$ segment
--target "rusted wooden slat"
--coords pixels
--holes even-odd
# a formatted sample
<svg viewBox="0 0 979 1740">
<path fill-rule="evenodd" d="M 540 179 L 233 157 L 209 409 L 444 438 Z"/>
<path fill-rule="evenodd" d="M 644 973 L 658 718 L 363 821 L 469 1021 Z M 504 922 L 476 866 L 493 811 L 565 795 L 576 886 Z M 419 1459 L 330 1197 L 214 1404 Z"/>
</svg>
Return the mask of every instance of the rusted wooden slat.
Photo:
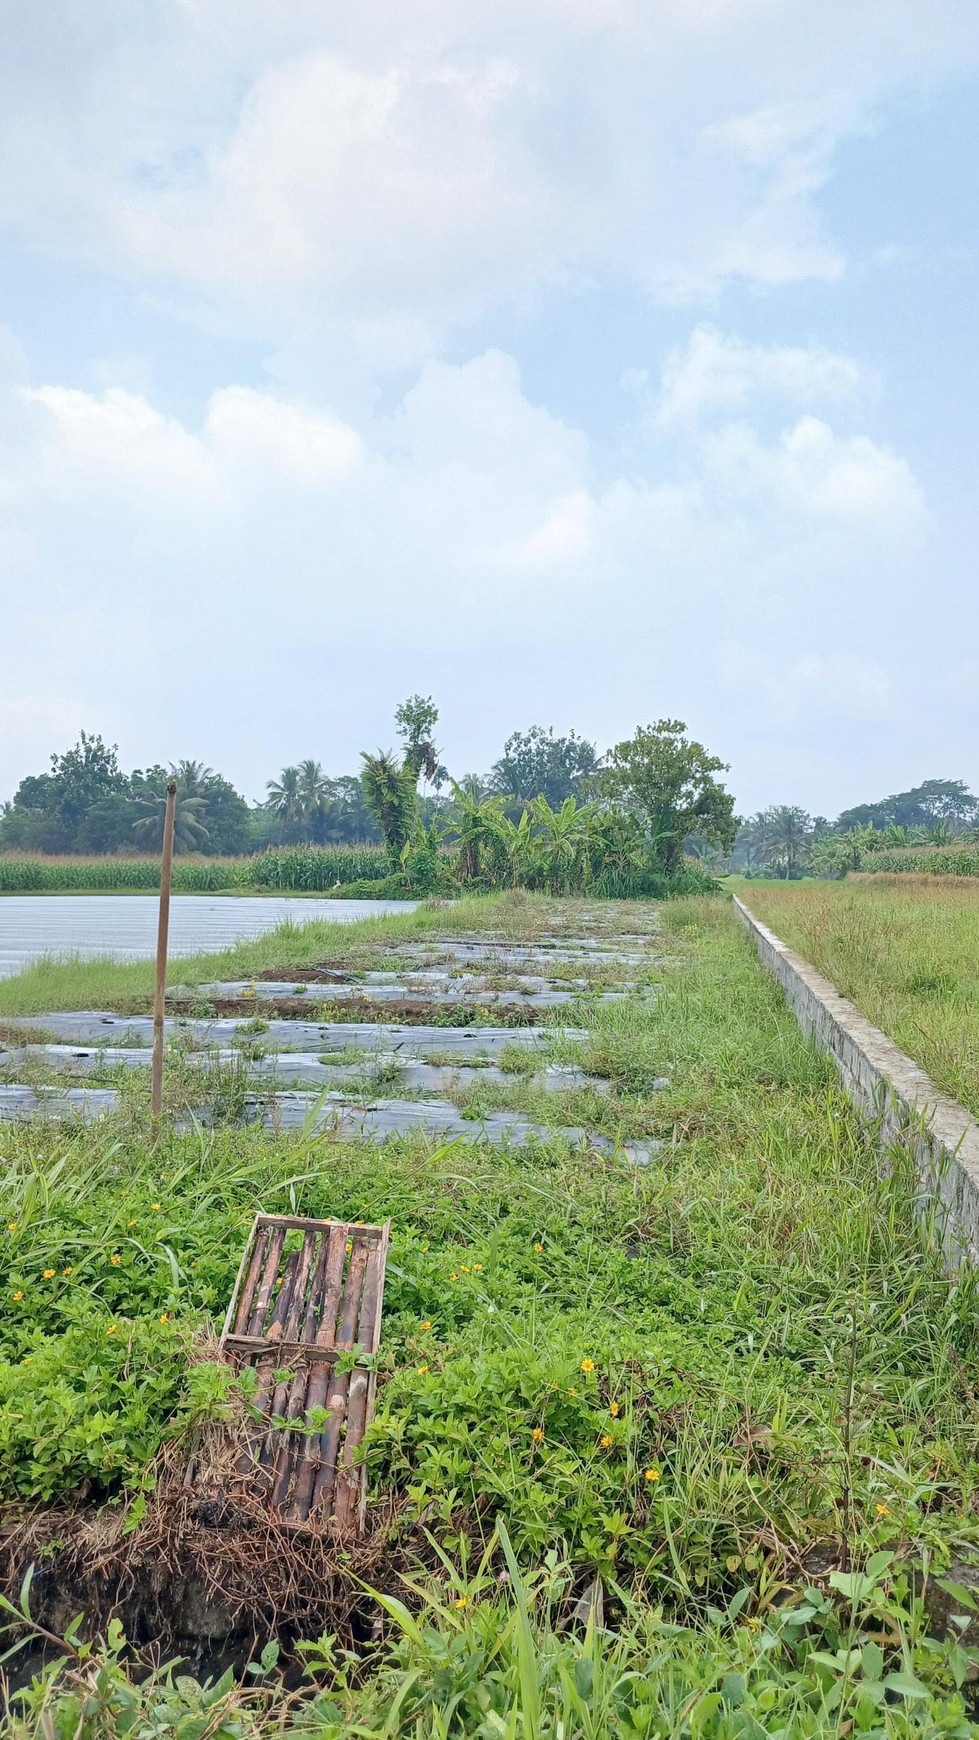
<svg viewBox="0 0 979 1740">
<path fill-rule="evenodd" d="M 354 1466 L 354 1454 L 363 1441 L 366 1426 L 372 1412 L 376 1381 L 374 1371 L 358 1367 L 349 1376 L 346 1429 L 342 1461 L 342 1470 L 334 1498 L 334 1513 L 338 1528 L 343 1531 L 362 1528 L 366 1503 L 366 1476 L 362 1465 Z M 357 1341 L 369 1355 L 375 1353 L 379 1344 L 382 1297 L 389 1229 L 385 1227 L 382 1241 L 369 1250 L 357 1329 Z"/>
</svg>

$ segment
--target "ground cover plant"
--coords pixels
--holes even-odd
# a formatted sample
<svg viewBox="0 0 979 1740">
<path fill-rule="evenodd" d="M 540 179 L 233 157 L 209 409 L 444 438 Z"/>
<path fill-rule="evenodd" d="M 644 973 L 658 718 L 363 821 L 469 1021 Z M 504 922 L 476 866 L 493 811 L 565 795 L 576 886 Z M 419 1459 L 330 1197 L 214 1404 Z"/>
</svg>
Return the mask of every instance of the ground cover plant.
<svg viewBox="0 0 979 1740">
<path fill-rule="evenodd" d="M 979 885 L 975 881 L 902 877 L 861 877 L 841 883 L 749 884 L 742 890 L 747 905 L 789 945 L 805 956 L 870 1018 L 925 1069 L 938 1086 L 979 1115 Z"/>
<path fill-rule="evenodd" d="M 966 1623 L 972 1614 L 958 1561 L 977 1556 L 976 1287 L 970 1275 L 949 1279 L 910 1214 L 911 1188 L 900 1155 L 882 1179 L 873 1139 L 840 1092 L 830 1064 L 807 1045 L 723 900 L 663 907 L 657 996 L 583 1006 L 587 1042 L 559 1048 L 613 1085 L 606 1115 L 663 1142 L 644 1168 L 551 1139 L 521 1153 L 403 1138 L 378 1149 L 222 1127 L 168 1135 L 152 1150 L 132 1114 L 87 1131 L 36 1126 L 3 1130 L 4 1311 L 0 1317 L 0 1489 L 7 1525 L 49 1514 L 56 1539 L 82 1508 L 139 1539 L 155 1508 L 147 1473 L 230 1400 L 226 1378 L 202 1341 L 227 1302 L 247 1225 L 255 1209 L 393 1222 L 377 1416 L 368 1441 L 372 1525 L 406 1579 L 381 1589 L 382 1640 L 352 1656 L 338 1637 L 311 1651 L 316 1698 L 288 1702 L 268 1654 L 251 1692 L 228 1681 L 209 1691 L 165 1669 L 133 1683 L 118 1639 L 45 1670 L 17 1714 L 21 1734 L 313 1732 L 322 1735 L 517 1736 L 968 1735 L 968 1642 L 934 1638 L 928 1594 L 943 1579 Z M 524 896 L 451 908 L 452 924 L 532 936 L 556 916 L 572 934 L 588 914 Z M 385 921 L 351 947 L 383 949 L 431 920 L 420 914 Z M 647 925 L 649 908 L 615 913 L 623 932 Z"/>
</svg>

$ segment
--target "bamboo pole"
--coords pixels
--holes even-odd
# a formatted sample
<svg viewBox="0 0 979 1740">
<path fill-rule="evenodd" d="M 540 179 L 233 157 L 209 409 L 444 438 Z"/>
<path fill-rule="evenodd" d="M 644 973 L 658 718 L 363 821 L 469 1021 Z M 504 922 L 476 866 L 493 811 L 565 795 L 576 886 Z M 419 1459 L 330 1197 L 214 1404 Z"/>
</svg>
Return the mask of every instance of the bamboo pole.
<svg viewBox="0 0 979 1740">
<path fill-rule="evenodd" d="M 157 1134 L 162 1107 L 165 997 L 176 792 L 176 780 L 171 780 L 167 783 L 162 855 L 153 1017 L 153 1040 L 151 1074 L 151 1115 L 154 1138 Z"/>
</svg>

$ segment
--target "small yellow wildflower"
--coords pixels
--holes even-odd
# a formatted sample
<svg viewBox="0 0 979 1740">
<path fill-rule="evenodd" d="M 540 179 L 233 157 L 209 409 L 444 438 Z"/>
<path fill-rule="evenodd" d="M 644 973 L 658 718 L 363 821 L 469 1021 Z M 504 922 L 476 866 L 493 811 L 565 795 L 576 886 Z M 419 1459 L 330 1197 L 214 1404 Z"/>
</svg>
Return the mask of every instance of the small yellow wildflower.
<svg viewBox="0 0 979 1740">
<path fill-rule="evenodd" d="M 22 1301 L 24 1296 L 23 1291 L 18 1289 L 19 1290 L 14 1291 L 12 1295 L 14 1302 L 18 1302 Z"/>
<path fill-rule="evenodd" d="M 159 1202 L 155 1202 L 150 1204 L 150 1208 L 152 1212 L 160 1212 L 161 1206 Z"/>
<path fill-rule="evenodd" d="M 347 1254 L 351 1254 L 353 1247 L 352 1241 L 347 1241 L 345 1248 Z"/>
<path fill-rule="evenodd" d="M 56 1271 L 52 1268 L 48 1268 L 43 1271 L 43 1275 L 45 1279 L 54 1277 Z"/>
<path fill-rule="evenodd" d="M 580 1368 L 583 1373 L 589 1373 L 595 1370 L 595 1362 L 589 1358 L 585 1358 L 581 1362 Z"/>
<path fill-rule="evenodd" d="M 473 1273 L 479 1273 L 483 1272 L 483 1264 L 474 1264 L 473 1267 Z"/>
<path fill-rule="evenodd" d="M 569 1388 L 567 1392 L 570 1397 L 576 1397 L 578 1392 L 574 1387 Z"/>
<path fill-rule="evenodd" d="M 645 1470 L 644 1477 L 645 1481 L 649 1483 L 657 1482 L 661 1478 L 659 1469 L 649 1468 Z"/>
<path fill-rule="evenodd" d="M 877 1516 L 886 1516 L 890 1514 L 889 1507 L 878 1502 L 875 1507 Z"/>
<path fill-rule="evenodd" d="M 545 1434 L 542 1428 L 536 1426 L 531 1433 L 532 1442 L 539 1443 L 543 1442 Z"/>
<path fill-rule="evenodd" d="M 452 1272 L 449 1277 L 449 1281 L 453 1283 L 457 1281 L 458 1277 L 456 1272 Z"/>
<path fill-rule="evenodd" d="M 421 1364 L 416 1368 L 418 1375 L 423 1375 L 428 1373 L 430 1369 L 429 1364 Z"/>
<path fill-rule="evenodd" d="M 169 1314 L 165 1312 L 160 1315 L 159 1322 L 162 1324 L 166 1324 L 169 1320 Z"/>
<path fill-rule="evenodd" d="M 601 1437 L 600 1442 L 601 1447 L 606 1448 L 612 1447 L 613 1439 L 611 1435 L 606 1433 Z"/>
<path fill-rule="evenodd" d="M 118 1254 L 113 1254 L 110 1258 L 110 1263 L 115 1266 L 119 1264 L 121 1260 L 121 1256 Z"/>
<path fill-rule="evenodd" d="M 117 1325 L 113 1324 L 108 1327 L 106 1332 L 108 1336 L 114 1335 L 117 1331 Z"/>
<path fill-rule="evenodd" d="M 135 1217 L 129 1220 L 128 1224 L 129 1228 L 135 1227 L 138 1223 Z"/>
<path fill-rule="evenodd" d="M 432 1329 L 432 1324 L 431 1320 L 426 1320 L 421 1323 L 420 1328 L 421 1332 L 426 1332 Z"/>
<path fill-rule="evenodd" d="M 16 1221 L 11 1221 L 13 1222 L 8 1223 L 7 1228 L 8 1232 L 16 1232 L 18 1224 Z"/>
<path fill-rule="evenodd" d="M 74 1271 L 72 1264 L 67 1266 L 62 1269 L 62 1275 L 66 1277 L 71 1275 Z"/>
<path fill-rule="evenodd" d="M 428 1242 L 424 1242 L 420 1247 L 422 1253 L 427 1253 L 430 1247 Z"/>
<path fill-rule="evenodd" d="M 461 1265 L 461 1273 L 468 1274 L 470 1271 L 468 1265 Z"/>
<path fill-rule="evenodd" d="M 460 1596 L 455 1600 L 453 1604 L 456 1609 L 464 1609 L 469 1603 L 469 1598 L 465 1596 Z"/>
<path fill-rule="evenodd" d="M 23 1357 L 22 1363 L 26 1364 L 32 1362 L 32 1356 L 27 1355 Z"/>
<path fill-rule="evenodd" d="M 610 1405 L 609 1411 L 613 1418 L 618 1417 L 620 1410 L 620 1406 L 617 1401 L 613 1401 Z"/>
<path fill-rule="evenodd" d="M 538 1242 L 533 1246 L 535 1254 L 542 1254 L 543 1250 L 543 1245 Z"/>
</svg>

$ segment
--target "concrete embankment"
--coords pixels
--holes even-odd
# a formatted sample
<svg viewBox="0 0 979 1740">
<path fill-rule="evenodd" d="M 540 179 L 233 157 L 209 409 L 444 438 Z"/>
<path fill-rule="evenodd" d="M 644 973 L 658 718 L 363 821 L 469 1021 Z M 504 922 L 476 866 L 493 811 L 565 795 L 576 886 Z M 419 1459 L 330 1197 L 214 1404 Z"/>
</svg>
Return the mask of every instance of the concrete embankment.
<svg viewBox="0 0 979 1740">
<path fill-rule="evenodd" d="M 979 1124 L 963 1106 L 942 1093 L 925 1073 L 806 960 L 787 947 L 735 895 L 734 906 L 754 942 L 762 961 L 780 984 L 803 1030 L 836 1060 L 844 1085 L 856 1104 L 879 1122 L 882 1149 L 895 1142 L 913 1152 L 921 1194 L 919 1206 L 923 1214 L 935 1210 L 936 1231 L 952 1263 L 979 1262 Z"/>
</svg>

